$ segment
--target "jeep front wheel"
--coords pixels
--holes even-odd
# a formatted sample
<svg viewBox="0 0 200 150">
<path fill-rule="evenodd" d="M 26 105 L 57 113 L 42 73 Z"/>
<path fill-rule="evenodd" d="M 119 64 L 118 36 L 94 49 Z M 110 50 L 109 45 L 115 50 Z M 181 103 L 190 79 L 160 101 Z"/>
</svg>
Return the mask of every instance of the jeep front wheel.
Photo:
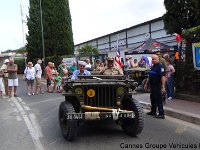
<svg viewBox="0 0 200 150">
<path fill-rule="evenodd" d="M 130 110 L 134 112 L 135 114 L 135 118 L 128 119 L 126 118 L 122 119 L 122 125 L 121 125 L 125 133 L 131 136 L 135 136 L 141 133 L 143 129 L 144 123 L 144 115 L 142 107 L 141 107 L 139 102 L 132 98 L 128 99 L 125 99 L 122 103 L 122 107 L 123 107 L 122 109 L 126 110 Z"/>
<path fill-rule="evenodd" d="M 76 136 L 77 135 L 77 131 L 78 125 L 77 120 L 72 120 L 74 119 L 68 120 L 66 119 L 66 115 L 64 114 L 71 113 L 75 113 L 75 112 L 74 108 L 72 104 L 66 101 L 64 102 L 62 102 L 59 107 L 59 121 L 60 127 L 62 134 L 65 139 L 71 141 L 69 140 L 73 140 Z"/>
<path fill-rule="evenodd" d="M 150 91 L 150 86 L 151 85 L 147 84 L 147 89 L 144 88 L 145 85 L 147 81 L 147 78 L 146 78 L 144 79 L 143 80 L 141 86 L 141 88 L 142 92 L 149 93 Z"/>
</svg>

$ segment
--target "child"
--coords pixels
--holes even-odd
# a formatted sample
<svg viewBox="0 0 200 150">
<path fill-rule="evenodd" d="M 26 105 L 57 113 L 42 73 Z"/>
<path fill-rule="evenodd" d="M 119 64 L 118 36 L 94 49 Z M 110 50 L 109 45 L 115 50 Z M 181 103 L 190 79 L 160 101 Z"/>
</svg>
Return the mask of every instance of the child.
<svg viewBox="0 0 200 150">
<path fill-rule="evenodd" d="M 0 98 L 2 98 L 3 94 L 2 96 L 3 90 L 3 74 L 4 74 L 2 70 L 0 70 Z"/>
<path fill-rule="evenodd" d="M 56 70 L 54 78 L 56 85 L 55 89 L 59 94 L 61 91 L 61 76 L 59 76 L 59 74 Z"/>
</svg>

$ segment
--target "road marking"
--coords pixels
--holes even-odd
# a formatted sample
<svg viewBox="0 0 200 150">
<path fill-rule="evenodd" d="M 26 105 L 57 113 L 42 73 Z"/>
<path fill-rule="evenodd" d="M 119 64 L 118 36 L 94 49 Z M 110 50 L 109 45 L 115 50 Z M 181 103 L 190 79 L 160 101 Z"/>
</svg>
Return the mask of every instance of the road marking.
<svg viewBox="0 0 200 150">
<path fill-rule="evenodd" d="M 58 97 L 60 98 L 55 98 L 41 101 L 37 102 L 33 102 L 28 105 L 30 106 L 39 104 L 53 101 L 62 100 L 64 98 L 62 97 Z"/>
<path fill-rule="evenodd" d="M 16 116 L 17 121 L 22 121 L 22 118 L 20 116 Z"/>
<path fill-rule="evenodd" d="M 24 109 L 28 111 L 32 110 L 27 106 L 24 106 Z"/>
<path fill-rule="evenodd" d="M 12 98 L 13 103 L 15 104 L 21 115 L 28 129 L 31 136 L 36 149 L 37 150 L 47 150 L 48 148 L 43 146 L 43 145 L 40 140 L 43 136 L 38 124 L 36 120 L 36 118 L 32 113 L 29 117 L 26 113 L 23 107 L 20 103 L 21 101 L 22 103 L 22 99 L 18 97 L 19 98 Z M 30 116 L 30 120 L 29 118 Z"/>
</svg>

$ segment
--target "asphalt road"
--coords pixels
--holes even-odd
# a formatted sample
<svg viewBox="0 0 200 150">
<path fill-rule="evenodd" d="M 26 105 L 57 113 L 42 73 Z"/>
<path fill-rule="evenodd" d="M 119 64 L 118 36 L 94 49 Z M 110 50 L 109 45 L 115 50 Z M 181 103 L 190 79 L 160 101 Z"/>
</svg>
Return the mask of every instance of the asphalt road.
<svg viewBox="0 0 200 150">
<path fill-rule="evenodd" d="M 146 150 L 153 149 L 176 150 L 187 150 L 200 149 L 200 127 L 192 124 L 168 117 L 164 120 L 158 120 L 150 116 L 145 116 L 145 124 L 143 132 L 136 137 L 130 137 L 123 133 L 120 126 L 117 126 L 113 121 L 108 121 L 94 122 L 82 125 L 79 129 L 78 136 L 75 141 L 69 142 L 64 139 L 61 134 L 58 121 L 58 109 L 59 105 L 65 98 L 59 93 L 48 93 L 32 96 L 28 96 L 26 92 L 26 85 L 25 81 L 20 80 L 18 91 L 20 98 L 10 98 L 12 99 L 5 98 L 0 100 L 0 150 L 72 150 L 109 150 L 113 149 L 117 150 L 130 149 Z"/>
</svg>

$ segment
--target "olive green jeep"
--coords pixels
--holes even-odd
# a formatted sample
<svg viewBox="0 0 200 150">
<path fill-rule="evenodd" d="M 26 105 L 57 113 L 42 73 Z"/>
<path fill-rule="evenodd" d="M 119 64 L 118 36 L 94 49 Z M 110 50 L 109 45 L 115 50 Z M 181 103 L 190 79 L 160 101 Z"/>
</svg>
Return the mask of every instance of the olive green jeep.
<svg viewBox="0 0 200 150">
<path fill-rule="evenodd" d="M 143 110 L 139 102 L 132 98 L 132 95 L 137 85 L 136 85 L 135 81 L 127 79 L 126 76 L 118 75 L 114 76 L 96 75 L 95 76 L 91 75 L 92 76 L 78 76 L 79 80 L 72 80 L 70 79 L 65 82 L 63 95 L 65 96 L 65 101 L 61 102 L 59 109 L 59 122 L 62 134 L 66 140 L 72 140 L 76 137 L 79 125 L 86 121 L 108 119 L 116 121 L 116 123 L 121 125 L 122 128 L 125 133 L 131 136 L 135 136 L 141 133 L 143 129 L 144 119 L 144 115 Z"/>
</svg>

